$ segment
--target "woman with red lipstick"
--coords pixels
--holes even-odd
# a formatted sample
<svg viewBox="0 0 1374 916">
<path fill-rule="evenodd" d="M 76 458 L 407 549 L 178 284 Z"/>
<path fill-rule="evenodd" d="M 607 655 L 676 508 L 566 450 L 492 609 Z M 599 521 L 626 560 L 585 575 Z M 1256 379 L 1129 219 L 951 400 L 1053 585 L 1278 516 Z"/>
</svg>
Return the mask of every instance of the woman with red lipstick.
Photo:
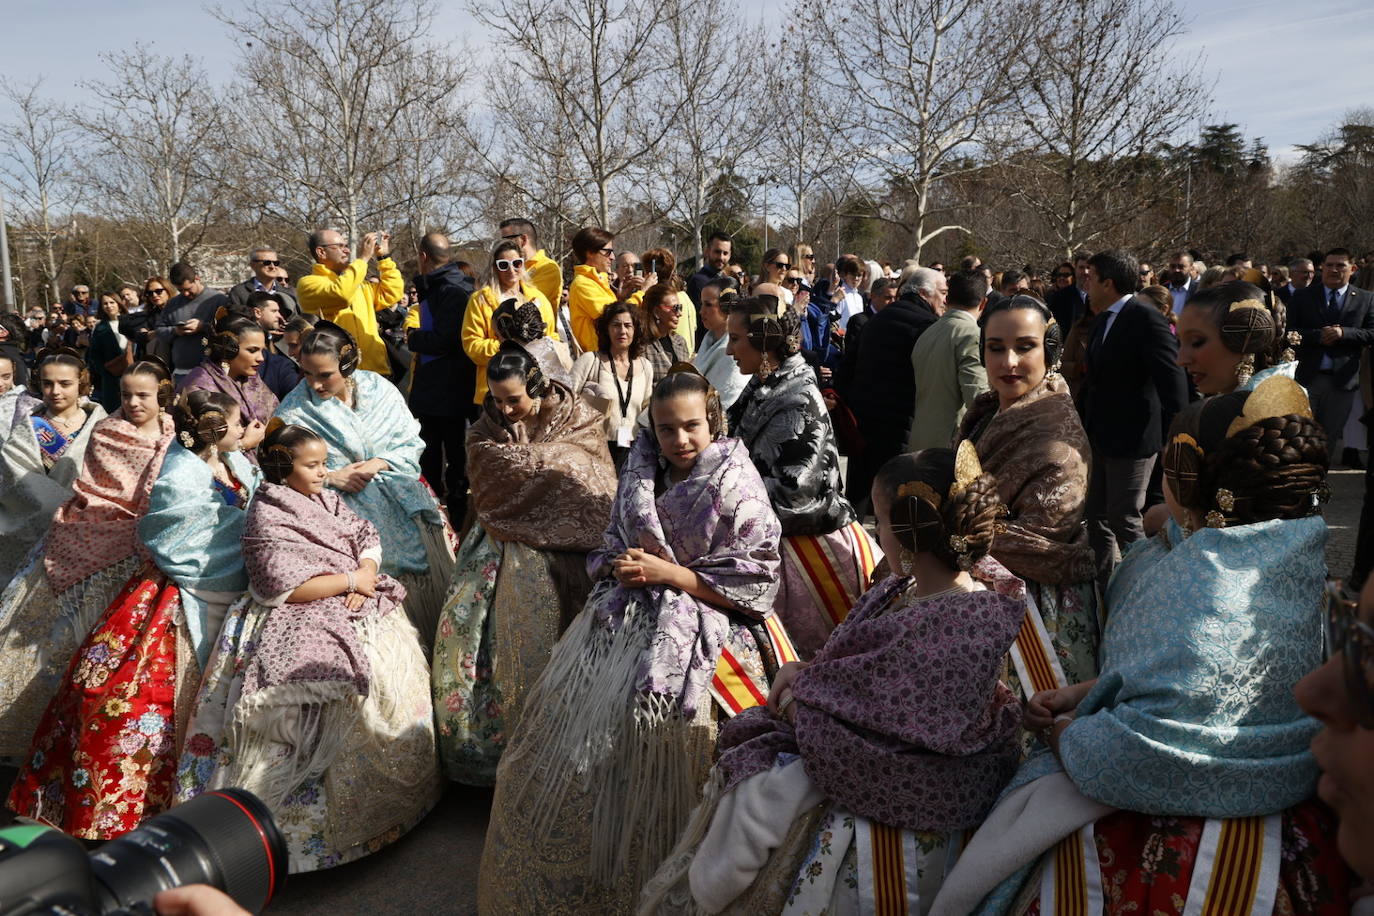
<svg viewBox="0 0 1374 916">
<path fill-rule="evenodd" d="M 1030 671 L 1052 674 L 1061 687 L 1096 677 L 1099 627 L 1092 554 L 1082 522 L 1087 488 L 1090 449 L 1066 381 L 1056 372 L 1061 349 L 1061 330 L 1046 305 L 1029 295 L 1016 295 L 991 304 L 983 314 L 983 360 L 992 390 L 979 396 L 966 414 L 957 438 L 972 440 L 988 472 L 997 478 L 999 495 L 1011 511 L 992 546 L 992 556 L 1025 581 L 1040 622 L 1029 617 L 1025 641 L 1012 653 L 1017 675 L 1011 686 L 1021 688 L 1027 697 L 1048 684 L 1044 678 L 1029 678 Z M 1026 653 L 1043 653 L 1044 665 Z"/>
</svg>

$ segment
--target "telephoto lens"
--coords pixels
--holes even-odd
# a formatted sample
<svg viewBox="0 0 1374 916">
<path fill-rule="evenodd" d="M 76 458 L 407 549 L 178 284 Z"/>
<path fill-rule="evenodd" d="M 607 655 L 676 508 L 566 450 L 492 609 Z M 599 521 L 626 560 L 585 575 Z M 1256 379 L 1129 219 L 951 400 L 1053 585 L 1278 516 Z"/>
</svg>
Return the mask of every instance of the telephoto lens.
<svg viewBox="0 0 1374 916">
<path fill-rule="evenodd" d="M 220 889 L 251 913 L 260 913 L 284 883 L 288 872 L 287 846 L 266 805 L 248 791 L 232 788 L 207 792 L 143 823 L 138 828 L 103 845 L 89 857 L 101 913 L 151 911 L 153 898 L 161 890 L 192 884 L 207 884 Z"/>
</svg>

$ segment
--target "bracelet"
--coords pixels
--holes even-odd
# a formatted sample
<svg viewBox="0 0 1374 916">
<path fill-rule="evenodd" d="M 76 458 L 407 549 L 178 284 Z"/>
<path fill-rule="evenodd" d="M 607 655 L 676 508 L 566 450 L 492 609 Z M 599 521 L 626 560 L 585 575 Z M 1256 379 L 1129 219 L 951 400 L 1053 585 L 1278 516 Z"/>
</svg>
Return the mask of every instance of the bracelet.
<svg viewBox="0 0 1374 916">
<path fill-rule="evenodd" d="M 347 578 L 347 587 L 346 594 L 354 594 L 356 591 L 356 582 L 354 573 L 350 571 L 345 574 Z"/>
<path fill-rule="evenodd" d="M 785 699 L 780 702 L 778 706 L 777 714 L 780 718 L 785 711 L 794 701 L 794 696 L 789 690 L 789 692 Z"/>
<path fill-rule="evenodd" d="M 1069 722 L 1073 722 L 1075 719 L 1075 715 L 1071 713 L 1061 713 L 1054 717 L 1052 726 L 1058 724 L 1062 721 Z"/>
</svg>

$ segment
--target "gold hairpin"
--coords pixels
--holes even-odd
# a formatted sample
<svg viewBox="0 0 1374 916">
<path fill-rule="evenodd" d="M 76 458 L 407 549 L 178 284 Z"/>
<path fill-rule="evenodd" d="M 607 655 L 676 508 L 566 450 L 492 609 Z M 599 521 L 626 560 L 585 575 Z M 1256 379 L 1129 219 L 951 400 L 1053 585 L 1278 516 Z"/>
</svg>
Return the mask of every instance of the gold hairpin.
<svg viewBox="0 0 1374 916">
<path fill-rule="evenodd" d="M 1265 419 L 1290 415 L 1297 415 L 1311 419 L 1313 415 L 1307 395 L 1297 382 L 1285 376 L 1275 375 L 1266 379 L 1255 388 L 1246 400 L 1241 414 L 1228 427 L 1225 437 L 1229 438 Z"/>
<path fill-rule="evenodd" d="M 955 468 L 955 480 L 948 493 L 951 498 L 962 492 L 971 484 L 979 478 L 983 473 L 976 450 L 971 440 L 965 438 L 959 445 L 956 453 Z"/>
<path fill-rule="evenodd" d="M 1232 312 L 1243 309 L 1261 309 L 1267 311 L 1267 307 L 1260 300 L 1254 299 L 1247 299 L 1231 304 L 1227 312 Z"/>
<path fill-rule="evenodd" d="M 897 492 L 898 497 L 902 499 L 917 498 L 923 499 L 937 509 L 941 506 L 943 499 L 929 485 L 922 481 L 913 481 L 900 486 Z"/>
</svg>

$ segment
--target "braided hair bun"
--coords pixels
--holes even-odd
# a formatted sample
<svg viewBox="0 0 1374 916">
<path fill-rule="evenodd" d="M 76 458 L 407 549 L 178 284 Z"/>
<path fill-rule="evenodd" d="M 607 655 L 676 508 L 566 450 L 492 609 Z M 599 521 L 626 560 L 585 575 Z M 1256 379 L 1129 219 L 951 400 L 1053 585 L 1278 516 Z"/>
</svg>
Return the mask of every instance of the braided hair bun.
<svg viewBox="0 0 1374 916">
<path fill-rule="evenodd" d="M 1000 518 L 1007 512 L 997 492 L 997 482 L 994 476 L 984 472 L 960 488 L 954 486 L 956 455 L 953 450 L 941 448 L 899 455 L 882 465 L 874 484 L 890 507 L 890 525 L 900 544 L 913 552 L 932 554 L 951 569 L 968 569 L 990 551 Z"/>
<path fill-rule="evenodd" d="M 183 393 L 177 400 L 173 412 L 178 441 L 189 450 L 199 453 L 219 442 L 227 434 L 230 414 L 238 410 L 238 405 L 227 395 L 218 392 L 196 389 Z"/>
<path fill-rule="evenodd" d="M 1184 507 L 1205 515 L 1208 524 L 1215 527 L 1250 524 L 1269 520 L 1301 518 L 1318 513 L 1329 463 L 1326 431 L 1300 404 L 1294 411 L 1249 420 L 1244 416 L 1248 402 L 1267 387 L 1298 387 L 1285 377 L 1266 380 L 1256 391 L 1237 391 L 1192 404 L 1175 418 L 1164 455 L 1164 471 L 1176 499 Z"/>
<path fill-rule="evenodd" d="M 763 353 L 769 353 L 781 361 L 799 352 L 801 343 L 801 327 L 800 316 L 793 310 L 782 305 L 779 299 L 773 296 L 762 295 L 744 298 L 728 303 L 728 316 L 740 315 L 744 321 L 750 344 Z M 720 305 L 725 306 L 726 302 L 723 298 Z"/>
<path fill-rule="evenodd" d="M 303 443 L 315 441 L 323 443 L 322 437 L 314 431 L 302 426 L 284 423 L 280 418 L 273 418 L 267 426 L 263 441 L 257 451 L 259 465 L 267 481 L 276 484 L 283 484 L 293 471 L 296 451 Z"/>
<path fill-rule="evenodd" d="M 506 299 L 492 312 L 492 322 L 495 329 L 502 338 L 523 344 L 531 342 L 545 336 L 545 325 L 542 313 L 535 302 L 529 301 L 519 303 L 514 299 Z"/>
<path fill-rule="evenodd" d="M 338 371 L 345 377 L 351 376 L 359 366 L 361 355 L 356 341 L 352 334 L 337 324 L 326 320 L 321 320 L 301 338 L 301 356 L 314 356 L 321 355 L 333 357 L 338 363 Z"/>
</svg>

